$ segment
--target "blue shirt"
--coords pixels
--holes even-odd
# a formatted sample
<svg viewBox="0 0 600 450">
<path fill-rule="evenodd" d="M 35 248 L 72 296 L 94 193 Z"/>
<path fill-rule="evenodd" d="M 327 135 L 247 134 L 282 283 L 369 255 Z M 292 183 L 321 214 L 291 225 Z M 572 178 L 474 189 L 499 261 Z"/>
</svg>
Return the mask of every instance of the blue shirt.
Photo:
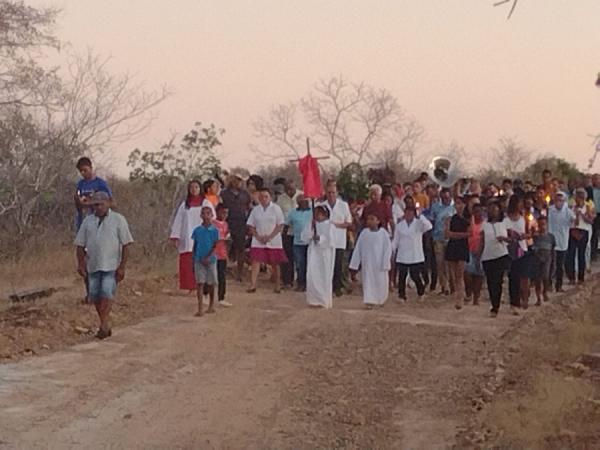
<svg viewBox="0 0 600 450">
<path fill-rule="evenodd" d="M 80 179 L 77 184 L 77 195 L 81 197 L 89 198 L 96 192 L 106 192 L 112 199 L 112 193 L 106 181 L 99 177 L 94 177 L 92 180 Z M 77 211 L 76 223 L 77 229 L 79 229 L 84 218 L 92 212 L 92 207 L 84 207 Z"/>
<path fill-rule="evenodd" d="M 193 249 L 193 255 L 194 261 L 200 262 L 210 254 L 219 238 L 219 233 L 216 227 L 215 228 L 212 224 L 208 226 L 201 225 L 195 228 L 191 237 L 194 242 Z M 216 263 L 216 257 L 213 252 L 209 260 L 210 263 Z"/>
<path fill-rule="evenodd" d="M 308 245 L 308 242 L 303 242 L 301 236 L 303 231 L 306 227 L 312 221 L 313 213 L 311 209 L 302 210 L 298 209 L 295 209 L 289 212 L 286 224 L 292 227 L 293 235 L 294 236 L 293 243 L 295 245 Z"/>
<path fill-rule="evenodd" d="M 434 241 L 446 241 L 445 232 L 445 220 L 452 217 L 455 213 L 455 209 L 453 204 L 448 205 L 444 205 L 441 201 L 437 201 L 431 206 L 430 210 L 431 221 L 433 222 L 433 226 L 432 237 Z"/>
</svg>

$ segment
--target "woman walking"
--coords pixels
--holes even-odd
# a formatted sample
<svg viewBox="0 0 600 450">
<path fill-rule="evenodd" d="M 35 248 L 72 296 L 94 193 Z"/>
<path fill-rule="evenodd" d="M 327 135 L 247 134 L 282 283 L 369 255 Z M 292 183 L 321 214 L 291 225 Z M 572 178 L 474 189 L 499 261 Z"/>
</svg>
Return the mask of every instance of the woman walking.
<svg viewBox="0 0 600 450">
<path fill-rule="evenodd" d="M 257 282 L 261 264 L 266 264 L 271 266 L 273 278 L 275 285 L 275 293 L 280 293 L 280 264 L 287 262 L 287 258 L 283 249 L 281 233 L 284 225 L 284 217 L 281 208 L 272 201 L 270 192 L 268 188 L 263 188 L 258 191 L 258 198 L 259 204 L 253 208 L 248 219 L 247 223 L 252 240 L 250 249 L 251 271 L 251 285 L 247 292 L 252 293 L 256 292 Z"/>
<path fill-rule="evenodd" d="M 507 230 L 509 239 L 508 250 L 511 261 L 509 276 L 509 292 L 511 311 L 514 315 L 518 315 L 518 308 L 522 307 L 526 310 L 528 306 L 529 288 L 529 273 L 531 260 L 527 256 L 528 247 L 527 242 L 528 237 L 526 221 L 522 213 L 523 209 L 523 203 L 522 199 L 515 195 L 510 197 L 507 209 L 507 217 L 503 220 Z"/>
<path fill-rule="evenodd" d="M 469 237 L 470 221 L 465 216 L 466 203 L 462 197 L 456 197 L 454 201 L 454 205 L 456 213 L 446 222 L 445 235 L 448 240 L 445 253 L 445 258 L 448 264 L 450 279 L 450 284 L 454 286 L 455 308 L 458 310 L 462 309 L 465 295 L 464 280 L 465 265 L 469 258 L 468 237 Z"/>
<path fill-rule="evenodd" d="M 171 229 L 170 238 L 179 252 L 179 288 L 183 290 L 188 290 L 190 293 L 196 289 L 196 281 L 194 276 L 192 252 L 193 248 L 193 241 L 191 238 L 193 232 L 196 227 L 200 226 L 202 222 L 201 215 L 202 206 L 204 199 L 201 194 L 202 190 L 202 185 L 198 180 L 193 180 L 188 183 L 186 199 L 180 205 L 177 210 Z"/>
<path fill-rule="evenodd" d="M 575 279 L 576 273 L 575 266 L 577 260 L 577 281 L 582 284 L 585 278 L 586 264 L 586 248 L 592 232 L 592 226 L 595 216 L 593 208 L 586 203 L 587 198 L 587 194 L 584 188 L 577 188 L 575 194 L 575 203 L 573 207 L 573 212 L 575 216 L 575 220 L 570 230 L 569 235 L 568 247 L 566 256 L 565 269 L 570 284 L 575 284 Z"/>
<path fill-rule="evenodd" d="M 469 253 L 469 259 L 465 267 L 464 282 L 465 280 L 465 299 L 469 300 L 472 298 L 473 305 L 478 305 L 482 287 L 484 274 L 483 268 L 481 262 L 481 247 L 482 249 L 481 238 L 482 226 L 484 222 L 482 206 L 478 203 L 472 205 L 471 210 L 471 221 L 469 231 L 468 243 Z"/>
<path fill-rule="evenodd" d="M 510 263 L 508 255 L 507 243 L 509 240 L 505 223 L 503 222 L 498 203 L 494 202 L 488 205 L 488 221 L 482 224 L 481 241 L 481 259 L 486 278 L 491 307 L 490 313 L 491 317 L 496 317 L 498 313 L 501 300 L 504 275 Z"/>
</svg>

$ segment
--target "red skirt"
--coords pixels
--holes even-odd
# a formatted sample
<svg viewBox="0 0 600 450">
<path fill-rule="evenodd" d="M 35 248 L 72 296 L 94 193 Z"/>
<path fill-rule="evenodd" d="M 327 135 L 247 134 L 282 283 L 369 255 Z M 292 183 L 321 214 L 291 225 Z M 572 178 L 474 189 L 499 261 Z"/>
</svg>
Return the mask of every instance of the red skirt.
<svg viewBox="0 0 600 450">
<path fill-rule="evenodd" d="M 289 262 L 283 249 L 257 248 L 251 247 L 249 255 L 252 262 L 257 262 L 270 265 L 281 264 Z"/>
<path fill-rule="evenodd" d="M 183 290 L 196 290 L 196 284 L 193 267 L 193 257 L 192 252 L 188 252 L 184 253 L 179 253 L 179 288 Z"/>
</svg>

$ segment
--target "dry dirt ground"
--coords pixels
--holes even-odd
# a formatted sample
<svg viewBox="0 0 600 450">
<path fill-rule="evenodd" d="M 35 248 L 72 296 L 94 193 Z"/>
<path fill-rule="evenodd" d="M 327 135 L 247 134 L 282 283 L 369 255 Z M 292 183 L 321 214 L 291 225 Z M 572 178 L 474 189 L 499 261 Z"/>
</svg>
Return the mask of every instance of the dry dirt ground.
<svg viewBox="0 0 600 450">
<path fill-rule="evenodd" d="M 521 341 L 536 344 L 527 351 L 535 353 L 538 327 L 544 327 L 553 316 L 569 322 L 561 297 L 539 308 L 532 307 L 521 317 L 510 316 L 505 305 L 497 319 L 489 319 L 487 302 L 455 311 L 449 299 L 431 295 L 422 303 L 397 304 L 393 294 L 384 309 L 364 311 L 359 294 L 334 299 L 334 310 L 307 309 L 302 293 L 273 294 L 265 280 L 256 294 L 245 294 L 243 285 L 230 281 L 228 298 L 235 306 L 201 318 L 194 318 L 195 298 L 164 293 L 172 281 L 159 278 L 140 281 L 134 277 L 122 285 L 115 309 L 114 337 L 101 342 L 75 328 L 93 328 L 96 319 L 88 306 L 80 304 L 81 287 L 75 278 L 62 279 L 62 289 L 48 298 L 14 306 L 0 301 L 0 449 L 72 448 L 81 449 L 248 449 L 359 448 L 430 449 L 488 447 L 482 442 L 496 442 L 499 448 L 518 448 L 492 425 L 502 424 L 505 410 L 489 407 L 493 395 L 519 395 L 516 385 L 529 392 L 523 373 L 529 357 L 514 346 Z M 593 438 L 585 435 L 581 448 L 599 448 Z M 578 297 L 591 295 L 592 281 Z M 565 298 L 577 298 L 575 288 Z M 567 439 L 575 439 L 572 425 Z"/>
</svg>

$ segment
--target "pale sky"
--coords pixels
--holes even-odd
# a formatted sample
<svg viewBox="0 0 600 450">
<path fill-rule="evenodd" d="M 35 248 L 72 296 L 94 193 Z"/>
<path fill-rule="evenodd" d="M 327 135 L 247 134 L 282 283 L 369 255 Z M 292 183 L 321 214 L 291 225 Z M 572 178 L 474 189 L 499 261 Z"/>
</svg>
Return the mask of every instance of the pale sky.
<svg viewBox="0 0 600 450">
<path fill-rule="evenodd" d="M 593 149 L 588 134 L 600 132 L 600 90 L 593 85 L 600 67 L 600 34 L 598 30 L 600 0 L 521 0 L 512 18 L 506 21 L 507 7 L 492 7 L 493 0 L 398 0 L 382 1 L 346 0 L 153 0 L 31 0 L 32 5 L 53 5 L 64 9 L 59 19 L 58 36 L 80 50 L 90 47 L 103 54 L 113 55 L 113 70 L 134 72 L 151 86 L 166 84 L 176 93 L 158 109 L 159 118 L 145 135 L 117 149 L 117 153 L 123 160 L 132 148 L 156 149 L 173 131 L 186 132 L 195 121 L 212 122 L 227 130 L 224 137 L 225 165 L 257 166 L 257 160 L 247 150 L 253 134 L 251 123 L 260 115 L 266 114 L 271 106 L 302 97 L 318 79 L 343 74 L 352 81 L 362 81 L 392 91 L 406 111 L 416 117 L 427 130 L 427 141 L 421 150 L 428 153 L 440 143 L 455 140 L 474 156 L 479 156 L 502 136 L 515 136 L 527 146 L 577 162 L 584 169 Z"/>
</svg>

